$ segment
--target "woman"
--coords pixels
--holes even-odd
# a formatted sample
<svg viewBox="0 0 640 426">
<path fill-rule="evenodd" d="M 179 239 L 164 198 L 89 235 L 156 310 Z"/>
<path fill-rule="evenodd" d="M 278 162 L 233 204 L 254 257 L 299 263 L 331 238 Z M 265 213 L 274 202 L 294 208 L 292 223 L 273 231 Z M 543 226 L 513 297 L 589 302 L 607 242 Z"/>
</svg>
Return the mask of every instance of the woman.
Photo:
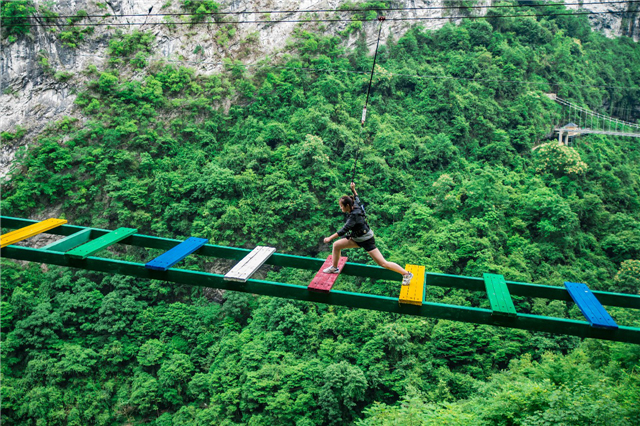
<svg viewBox="0 0 640 426">
<path fill-rule="evenodd" d="M 366 217 L 359 198 L 355 189 L 355 183 L 352 182 L 350 186 L 354 196 L 344 196 L 339 199 L 339 205 L 342 211 L 348 214 L 346 223 L 339 231 L 328 237 L 324 238 L 324 243 L 328 243 L 336 238 L 345 236 L 333 244 L 333 265 L 323 270 L 324 273 L 339 273 L 338 264 L 342 249 L 361 247 L 365 249 L 378 265 L 385 268 L 399 273 L 403 275 L 402 285 L 409 285 L 413 275 L 397 264 L 392 262 L 386 261 L 375 245 L 374 233 L 369 227 L 366 221 Z"/>
</svg>

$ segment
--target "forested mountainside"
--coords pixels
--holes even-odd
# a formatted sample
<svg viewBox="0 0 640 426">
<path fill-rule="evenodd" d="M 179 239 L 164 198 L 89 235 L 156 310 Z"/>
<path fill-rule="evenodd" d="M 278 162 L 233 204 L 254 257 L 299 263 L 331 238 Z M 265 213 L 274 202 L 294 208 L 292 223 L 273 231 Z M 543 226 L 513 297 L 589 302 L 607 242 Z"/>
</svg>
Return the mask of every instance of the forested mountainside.
<svg viewBox="0 0 640 426">
<path fill-rule="evenodd" d="M 425 265 L 428 271 L 477 276 L 489 271 L 511 280 L 561 286 L 564 281 L 586 282 L 594 290 L 640 293 L 640 149 L 637 140 L 590 134 L 576 139 L 572 147 L 548 144 L 554 125 L 564 125 L 562 108 L 544 94 L 551 93 L 607 115 L 640 119 L 640 46 L 628 38 L 608 39 L 590 29 L 586 16 L 503 17 L 490 11 L 489 17 L 429 31 L 416 26 L 397 41 L 380 42 L 365 130 L 359 125 L 373 60 L 362 37 L 357 49 L 344 49 L 342 39 L 361 30 L 356 25 L 341 35 L 327 35 L 322 28 L 294 32 L 286 59 L 250 67 L 229 60 L 223 73 L 202 76 L 185 64 L 148 60 L 157 43 L 152 34 L 139 30 L 116 33 L 109 41 L 110 60 L 105 68 L 87 67 L 77 88 L 76 116 L 54 121 L 16 158 L 15 167 L 2 184 L 2 215 L 33 218 L 62 217 L 74 224 L 111 229 L 124 225 L 158 237 L 204 237 L 216 244 L 243 247 L 270 244 L 280 252 L 324 258 L 331 250 L 321 239 L 339 228 L 343 220 L 335 201 L 347 191 L 357 151 L 359 156 L 355 180 L 382 253 L 392 261 Z M 203 289 L 2 259 L 2 423 L 7 425 L 168 424 L 431 425 L 635 425 L 640 423 L 640 346 L 376 312 Z M 517 312 L 583 319 L 574 304 L 515 296 Z M 398 297 L 400 283 L 340 276 L 335 288 Z M 485 294 L 428 287 L 429 301 L 488 308 Z M 261 275 L 275 281 L 307 285 L 311 273 L 265 267 Z M 139 262 L 149 260 L 156 252 L 119 245 L 101 255 Z M 227 270 L 233 263 L 192 256 L 180 267 L 219 272 Z M 638 310 L 608 308 L 618 324 L 640 326 Z M 4 144 L 16 143 L 24 135 L 20 128 L 1 133 Z M 349 261 L 371 263 L 365 251 L 349 250 Z M 532 14 L 526 7 L 512 14 Z"/>
</svg>

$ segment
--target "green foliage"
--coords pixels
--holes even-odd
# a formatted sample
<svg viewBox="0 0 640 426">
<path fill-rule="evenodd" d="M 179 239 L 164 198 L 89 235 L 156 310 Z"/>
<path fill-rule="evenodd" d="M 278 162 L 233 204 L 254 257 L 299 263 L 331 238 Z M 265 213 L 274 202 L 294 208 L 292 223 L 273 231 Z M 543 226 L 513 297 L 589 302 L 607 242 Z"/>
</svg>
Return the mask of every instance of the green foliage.
<svg viewBox="0 0 640 426">
<path fill-rule="evenodd" d="M 16 141 L 20 139 L 26 134 L 27 130 L 21 126 L 17 124 L 14 132 L 9 132 L 5 131 L 0 134 L 0 140 L 3 142 L 7 142 Z"/>
<path fill-rule="evenodd" d="M 128 59 L 130 64 L 137 68 L 143 68 L 146 66 L 148 57 L 150 57 L 152 50 L 152 45 L 155 40 L 155 36 L 148 32 L 141 32 L 136 30 L 129 34 L 125 34 L 119 31 L 109 42 L 109 46 L 108 51 L 111 56 L 110 64 L 115 65 L 122 63 L 124 59 Z"/>
<path fill-rule="evenodd" d="M 83 41 L 84 41 L 86 36 L 94 33 L 94 27 L 86 27 L 82 29 L 78 27 L 65 27 L 69 30 L 65 31 L 61 31 L 58 36 L 65 46 L 72 48 L 74 48 Z"/>
<path fill-rule="evenodd" d="M 553 142 L 551 142 L 540 147 L 537 151 L 538 162 L 537 171 L 540 173 L 552 173 L 558 176 L 564 175 L 575 176 L 583 175 L 587 170 L 587 164 L 582 161 L 578 152 L 570 147 Z"/>
<path fill-rule="evenodd" d="M 55 23 L 59 15 L 59 14 L 51 10 L 54 6 L 54 1 L 46 1 L 39 5 L 38 13 L 43 17 L 44 22 L 49 23 Z"/>
<path fill-rule="evenodd" d="M 221 45 L 226 47 L 230 41 L 236 33 L 236 29 L 233 25 L 229 24 L 230 25 L 219 25 L 217 30 L 215 34 L 216 42 Z"/>
<path fill-rule="evenodd" d="M 614 279 L 616 286 L 616 290 L 618 291 L 635 294 L 640 294 L 640 260 L 627 260 L 622 262 L 618 271 Z"/>
<path fill-rule="evenodd" d="M 212 0 L 182 0 L 180 5 L 184 10 L 193 14 L 190 18 L 191 22 L 200 22 L 204 21 L 209 15 L 218 11 L 220 4 Z M 215 16 L 214 19 L 217 20 Z"/>
<path fill-rule="evenodd" d="M 36 10 L 33 0 L 14 0 L 12 1 L 4 1 L 0 2 L 0 20 L 2 20 L 2 37 L 8 38 L 9 43 L 13 43 L 21 36 L 30 33 L 30 26 L 31 22 L 28 16 L 35 14 Z"/>
<path fill-rule="evenodd" d="M 357 424 L 364 425 L 420 424 L 425 425 L 455 424 L 465 425 L 555 424 L 573 424 L 632 425 L 638 418 L 638 406 L 628 405 L 626 397 L 635 392 L 631 386 L 638 379 L 637 372 L 632 374 L 633 379 L 620 382 L 613 381 L 588 362 L 584 352 L 577 350 L 568 356 L 545 354 L 540 362 L 532 362 L 530 355 L 511 362 L 509 371 L 497 374 L 492 380 L 481 387 L 473 398 L 452 403 L 433 401 L 425 395 L 414 395 L 404 398 L 399 406 L 376 404 L 365 411 L 367 418 Z"/>
<path fill-rule="evenodd" d="M 73 73 L 65 71 L 59 71 L 61 72 L 57 72 L 54 76 L 55 79 L 61 82 L 66 82 L 70 80 L 73 76 Z"/>
<path fill-rule="evenodd" d="M 339 5 L 339 9 L 348 10 L 361 10 L 365 13 L 354 13 L 349 15 L 356 21 L 349 24 L 344 30 L 340 32 L 341 37 L 347 36 L 351 33 L 361 31 L 363 23 L 358 20 L 374 20 L 378 16 L 384 14 L 376 10 L 370 10 L 373 9 L 385 9 L 391 6 L 389 1 L 374 1 L 370 2 L 366 1 L 360 3 L 348 1 Z"/>
<path fill-rule="evenodd" d="M 405 426 L 416 425 L 435 426 L 442 425 L 473 426 L 478 424 L 477 421 L 471 413 L 465 412 L 465 406 L 462 404 L 455 404 L 448 402 L 442 402 L 436 401 L 432 403 L 426 402 L 422 396 L 413 394 L 404 397 L 398 406 L 390 406 L 384 403 L 376 402 L 371 406 L 364 410 L 365 419 L 357 422 L 357 426 Z"/>
<path fill-rule="evenodd" d="M 489 20 L 445 26 L 437 31 L 414 28 L 379 52 L 365 128 L 359 122 L 373 59 L 364 45 L 346 51 L 340 38 L 297 28 L 281 64 L 251 68 L 229 59 L 222 74 L 202 76 L 191 69 L 159 62 L 143 67 L 155 41 L 148 33 L 117 34 L 109 44 L 112 65 L 128 59 L 140 78 L 128 79 L 131 69 L 87 69 L 88 84 L 76 95 L 77 116 L 51 123 L 17 157 L 14 171 L 2 184 L 2 211 L 8 216 L 39 217 L 61 211 L 71 223 L 99 228 L 136 227 L 142 233 L 181 239 L 190 235 L 208 238 L 215 244 L 239 246 L 272 245 L 284 253 L 323 257 L 330 251 L 321 241 L 341 224 L 335 200 L 345 193 L 358 154 L 355 179 L 383 255 L 397 262 L 424 264 L 430 271 L 478 276 L 485 272 L 501 273 L 509 280 L 561 285 L 564 280 L 587 282 L 592 289 L 638 292 L 637 262 L 640 257 L 640 148 L 611 136 L 582 136 L 571 150 L 531 151 L 560 120 L 560 110 L 544 95 L 555 82 L 559 93 L 601 112 L 612 103 L 638 108 L 640 49 L 626 39 L 609 39 L 589 31 L 586 19 L 573 17 L 499 18 L 494 13 Z M 212 290 L 34 264 L 24 265 L 2 259 L 2 411 L 5 424 L 375 424 L 638 424 L 640 350 L 633 345 L 551 336 L 517 330 L 387 314 Z M 577 313 L 564 302 L 522 297 L 514 299 L 518 311 L 566 318 Z M 428 287 L 429 301 L 488 308 L 486 296 L 459 290 Z M 335 288 L 398 297 L 397 284 L 342 276 Z M 260 278 L 306 286 L 314 272 L 265 266 Z M 104 255 L 141 264 L 158 255 L 159 250 L 118 246 Z M 191 256 L 180 267 L 220 272 L 232 266 L 229 261 Z M 621 325 L 640 325 L 634 311 L 611 310 Z M 213 3 L 183 2 L 189 10 L 217 10 Z M 351 261 L 372 262 L 363 251 L 348 251 Z M 3 143 L 24 136 L 16 132 L 2 134 Z M 625 83 L 629 92 L 604 88 Z M 513 80 L 539 82 L 523 86 Z"/>
<path fill-rule="evenodd" d="M 83 20 L 88 16 L 87 12 L 83 10 L 79 10 L 75 15 L 67 18 L 66 20 L 68 25 L 64 27 L 66 31 L 61 31 L 58 36 L 64 45 L 71 48 L 75 48 L 79 44 L 85 40 L 86 36 L 94 33 L 95 27 L 91 26 L 83 27 L 85 28 L 76 27 L 75 24 Z"/>
<path fill-rule="evenodd" d="M 88 16 L 87 12 L 86 11 L 81 9 L 82 10 L 77 11 L 75 15 L 71 17 L 67 18 L 67 23 L 72 24 L 78 23 L 79 22 Z"/>
<path fill-rule="evenodd" d="M 48 74 L 52 74 L 54 70 L 51 66 L 49 60 L 49 59 L 45 54 L 44 52 L 40 52 L 38 55 L 38 63 L 42 68 L 44 72 Z"/>
</svg>

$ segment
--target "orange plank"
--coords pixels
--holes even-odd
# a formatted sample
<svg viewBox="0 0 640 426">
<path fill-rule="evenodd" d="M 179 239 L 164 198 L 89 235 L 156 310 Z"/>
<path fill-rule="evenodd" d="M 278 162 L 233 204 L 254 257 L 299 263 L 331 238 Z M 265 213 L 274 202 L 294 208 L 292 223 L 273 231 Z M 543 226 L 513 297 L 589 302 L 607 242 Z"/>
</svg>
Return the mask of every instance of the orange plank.
<svg viewBox="0 0 640 426">
<path fill-rule="evenodd" d="M 400 303 L 417 305 L 421 306 L 423 303 L 425 276 L 425 266 L 406 264 L 405 269 L 413 274 L 413 277 L 409 285 L 402 286 L 399 301 Z"/>
<path fill-rule="evenodd" d="M 50 218 L 40 222 L 5 234 L 0 237 L 0 247 L 4 247 L 34 236 L 40 234 L 64 224 L 68 221 L 66 220 Z"/>
</svg>

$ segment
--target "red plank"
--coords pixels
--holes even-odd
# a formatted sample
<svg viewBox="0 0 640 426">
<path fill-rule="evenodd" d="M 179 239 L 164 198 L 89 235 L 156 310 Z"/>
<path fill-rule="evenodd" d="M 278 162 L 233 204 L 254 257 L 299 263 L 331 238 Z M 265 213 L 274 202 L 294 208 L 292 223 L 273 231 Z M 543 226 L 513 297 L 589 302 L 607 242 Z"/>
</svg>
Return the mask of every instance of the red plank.
<svg viewBox="0 0 640 426">
<path fill-rule="evenodd" d="M 307 288 L 311 291 L 328 293 L 337 279 L 340 274 L 329 274 L 321 272 L 332 265 L 332 255 L 329 255 L 325 262 Z M 340 257 L 338 267 L 341 271 L 347 261 L 347 257 Z"/>
</svg>

